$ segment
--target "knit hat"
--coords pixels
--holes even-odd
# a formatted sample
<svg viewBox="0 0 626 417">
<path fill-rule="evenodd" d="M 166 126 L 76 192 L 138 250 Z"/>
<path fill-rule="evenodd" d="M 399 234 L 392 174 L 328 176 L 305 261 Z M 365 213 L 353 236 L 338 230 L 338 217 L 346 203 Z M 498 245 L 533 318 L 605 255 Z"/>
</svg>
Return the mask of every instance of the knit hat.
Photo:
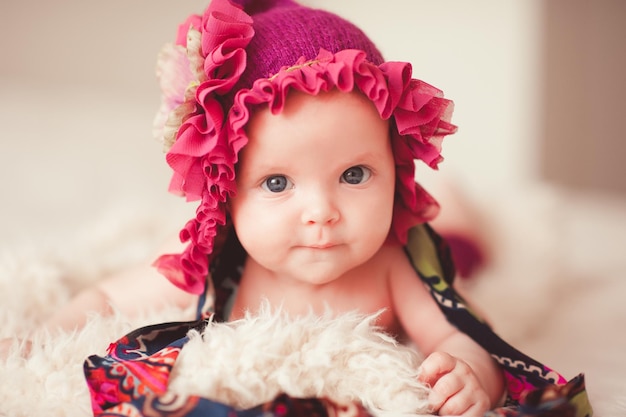
<svg viewBox="0 0 626 417">
<path fill-rule="evenodd" d="M 368 61 L 378 65 L 384 61 L 381 53 L 363 31 L 348 21 L 327 11 L 311 9 L 300 5 L 290 0 L 280 0 L 247 2 L 251 6 L 257 6 L 251 10 L 255 34 L 246 48 L 248 64 L 235 89 L 251 87 L 254 81 L 260 78 L 267 78 L 279 72 L 282 67 L 292 65 L 302 57 L 307 61 L 314 59 L 322 48 L 333 53 L 347 49 L 357 49 L 365 52 Z"/>
<path fill-rule="evenodd" d="M 399 242 L 406 242 L 408 228 L 433 218 L 439 209 L 436 203 L 414 180 L 414 159 L 420 159 L 434 169 L 442 159 L 440 143 L 445 135 L 453 133 L 457 128 L 449 122 L 453 105 L 438 89 L 411 77 L 412 71 L 409 63 L 385 62 L 377 48 L 359 28 L 335 14 L 302 6 L 290 0 L 212 0 L 202 16 L 193 14 L 179 28 L 176 44 L 167 44 L 159 55 L 157 73 L 163 94 L 161 108 L 155 120 L 155 135 L 164 141 L 167 153 L 166 159 L 174 172 L 170 185 L 170 191 L 200 202 L 195 218 L 190 220 L 181 232 L 180 239 L 189 244 L 183 254 L 163 255 L 155 263 L 160 272 L 182 289 L 200 295 L 205 289 L 210 262 L 219 254 L 220 244 L 229 226 L 226 201 L 236 193 L 235 170 L 239 152 L 249 141 L 244 130 L 255 106 L 266 105 L 275 113 L 282 111 L 288 90 L 293 89 L 313 95 L 333 89 L 348 92 L 357 89 L 370 99 L 383 119 L 391 119 L 390 132 L 397 176 L 392 233 Z"/>
</svg>

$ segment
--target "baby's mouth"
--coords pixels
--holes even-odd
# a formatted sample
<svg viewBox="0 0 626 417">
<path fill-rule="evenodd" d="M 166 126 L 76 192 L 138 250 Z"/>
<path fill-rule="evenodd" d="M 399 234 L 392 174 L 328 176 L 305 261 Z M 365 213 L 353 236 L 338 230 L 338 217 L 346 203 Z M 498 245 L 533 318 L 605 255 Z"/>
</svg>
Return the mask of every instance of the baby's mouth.
<svg viewBox="0 0 626 417">
<path fill-rule="evenodd" d="M 309 249 L 319 249 L 317 250 L 329 249 L 338 246 L 338 243 L 334 242 L 316 242 L 318 243 L 306 244 L 302 245 L 301 247 Z"/>
<path fill-rule="evenodd" d="M 330 243 L 326 243 L 324 244 L 316 244 L 308 246 L 309 248 L 314 249 L 327 249 L 336 246 L 336 244 Z"/>
</svg>

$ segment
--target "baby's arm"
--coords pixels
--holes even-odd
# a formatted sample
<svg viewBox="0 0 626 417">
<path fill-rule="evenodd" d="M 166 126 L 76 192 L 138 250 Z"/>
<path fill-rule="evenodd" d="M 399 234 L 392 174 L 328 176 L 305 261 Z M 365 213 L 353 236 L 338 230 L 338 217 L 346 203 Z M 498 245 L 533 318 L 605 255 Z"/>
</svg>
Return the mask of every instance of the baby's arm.
<svg viewBox="0 0 626 417">
<path fill-rule="evenodd" d="M 115 309 L 126 315 L 131 317 L 149 309 L 156 309 L 169 305 L 176 305 L 184 308 L 194 302 L 197 297 L 179 289 L 172 284 L 151 265 L 155 258 L 164 253 L 180 253 L 184 248 L 177 238 L 172 238 L 159 248 L 157 252 L 136 266 L 121 271 L 101 280 L 93 286 L 85 289 L 77 294 L 71 301 L 43 323 L 43 327 L 50 330 L 58 329 L 71 330 L 82 327 L 86 322 L 89 315 L 93 314 L 110 315 Z"/>
<path fill-rule="evenodd" d="M 196 297 L 179 289 L 172 284 L 146 261 L 134 267 L 126 269 L 115 274 L 80 292 L 67 304 L 44 322 L 42 327 L 51 330 L 59 329 L 66 330 L 80 329 L 86 322 L 88 317 L 93 314 L 97 314 L 105 316 L 112 314 L 114 309 L 129 317 L 133 317 L 144 311 L 174 305 L 185 308 L 195 301 Z"/>
<path fill-rule="evenodd" d="M 74 296 L 69 303 L 58 310 L 35 330 L 64 330 L 69 331 L 82 328 L 90 315 L 97 314 L 105 316 L 112 314 L 114 309 L 129 317 L 133 317 L 144 311 L 155 309 L 169 305 L 175 305 L 184 308 L 197 301 L 197 296 L 184 292 L 173 285 L 150 264 L 159 255 L 165 253 L 177 253 L 183 251 L 183 246 L 179 243 L 177 238 L 173 238 L 164 245 L 158 249 L 156 253 L 137 265 L 114 274 L 83 290 Z M 0 359 L 5 358 L 14 342 L 13 338 L 0 340 Z M 22 354 L 27 356 L 30 341 L 26 340 L 22 342 Z"/>
<path fill-rule="evenodd" d="M 402 254 L 404 261 L 400 258 L 394 264 L 395 270 L 390 281 L 394 310 L 407 334 L 425 356 L 420 372 L 420 379 L 433 388 L 429 400 L 434 412 L 447 415 L 472 416 L 482 415 L 485 411 L 498 405 L 504 390 L 503 375 L 491 356 L 468 336 L 461 332 L 449 323 L 406 260 L 406 255 Z"/>
</svg>

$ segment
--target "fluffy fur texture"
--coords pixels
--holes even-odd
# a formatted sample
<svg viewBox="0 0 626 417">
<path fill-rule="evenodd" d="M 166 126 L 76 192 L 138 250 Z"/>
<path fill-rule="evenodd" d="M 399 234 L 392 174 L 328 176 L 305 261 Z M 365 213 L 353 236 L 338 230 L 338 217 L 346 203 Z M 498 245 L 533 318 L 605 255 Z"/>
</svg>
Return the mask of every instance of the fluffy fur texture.
<svg viewBox="0 0 626 417">
<path fill-rule="evenodd" d="M 518 198 L 485 201 L 481 211 L 494 227 L 485 230 L 495 247 L 493 264 L 471 281 L 459 282 L 487 315 L 498 333 L 526 352 L 569 377 L 585 371 L 589 395 L 598 417 L 620 417 L 626 414 L 626 386 L 623 378 L 626 368 L 624 358 L 626 314 L 623 250 L 626 233 L 626 205 L 621 201 L 579 198 L 575 196 L 526 190 L 523 205 Z M 288 389 L 291 394 L 333 392 L 341 398 L 353 398 L 356 392 L 365 404 L 385 408 L 392 401 L 409 409 L 416 406 L 424 392 L 415 382 L 407 364 L 418 359 L 403 348 L 397 348 L 371 325 L 371 319 L 352 315 L 339 319 L 305 317 L 291 324 L 280 314 L 267 312 L 263 318 L 248 319 L 226 326 L 213 324 L 206 335 L 195 334 L 181 355 L 171 390 L 195 392 L 214 389 L 228 401 L 234 397 L 244 405 L 271 398 L 273 390 Z M 135 211 L 126 206 L 90 223 L 84 230 L 1 248 L 0 258 L 0 338 L 14 338 L 30 336 L 34 327 L 81 289 L 103 277 L 142 260 L 179 225 L 169 215 L 140 207 Z M 103 354 L 108 344 L 130 330 L 149 323 L 192 319 L 193 311 L 172 308 L 159 311 L 148 311 L 141 317 L 93 317 L 85 328 L 75 333 L 35 334 L 31 358 L 23 359 L 14 350 L 5 361 L 0 360 L 0 416 L 90 416 L 89 398 L 82 371 L 82 361 L 90 354 Z M 219 390 L 200 374 L 215 372 L 223 365 L 234 374 L 245 372 L 250 385 L 241 388 L 232 380 L 223 380 Z M 417 395 L 405 395 L 399 388 L 407 382 Z M 229 363 L 215 354 L 247 358 Z M 265 375 L 273 363 L 279 366 L 271 378 Z M 259 338 L 249 328 L 263 329 Z M 297 362 L 308 363 L 311 367 L 294 367 Z M 297 352 L 289 347 L 307 346 Z M 275 332 L 267 339 L 267 327 Z M 258 383 L 263 377 L 272 384 Z M 246 343 L 235 342 L 245 336 Z M 204 379 L 195 386 L 194 379 Z M 304 384 L 291 385 L 294 380 Z"/>
<path fill-rule="evenodd" d="M 245 318 L 231 323 L 211 323 L 202 334 L 192 331 L 190 340 L 181 353 L 171 386 L 172 392 L 201 394 L 244 409 L 270 400 L 282 392 L 299 397 L 327 397 L 340 402 L 359 401 L 377 415 L 413 415 L 427 412 L 428 389 L 416 379 L 420 360 L 413 350 L 397 344 L 394 339 L 376 329 L 374 322 L 376 316 L 363 317 L 357 314 L 346 314 L 334 319 L 330 312 L 320 317 L 311 314 L 298 318 L 290 318 L 279 310 L 274 312 L 267 305 L 258 316 Z"/>
<path fill-rule="evenodd" d="M 416 380 L 420 358 L 414 350 L 400 345 L 374 325 L 375 316 L 362 316 L 355 313 L 332 318 L 330 312 L 322 317 L 311 314 L 298 318 L 289 318 L 279 309 L 273 312 L 267 305 L 260 314 L 230 323 L 210 323 L 203 333 L 192 332 L 190 340 L 181 353 L 171 380 L 170 390 L 178 394 L 199 394 L 240 407 L 248 407 L 271 399 L 281 392 L 297 396 L 324 396 L 340 401 L 360 401 L 378 415 L 421 415 L 426 413 L 428 389 Z M 91 415 L 88 392 L 83 376 L 82 362 L 90 354 L 103 354 L 107 346 L 126 332 L 150 323 L 191 319 L 194 311 L 174 308 L 147 312 L 141 317 L 131 319 L 118 313 L 112 317 L 92 317 L 84 329 L 71 333 L 30 333 L 53 309 L 60 307 L 75 292 L 105 275 L 142 259 L 151 249 L 158 233 L 149 227 L 150 219 L 137 222 L 114 237 L 109 226 L 94 230 L 61 248 L 32 247 L 5 251 L 0 266 L 1 300 L 0 321 L 5 324 L 0 331 L 0 338 L 15 337 L 15 341 L 6 361 L 0 361 L 0 415 L 13 417 L 46 415 L 74 417 Z M 31 356 L 27 358 L 20 357 L 18 337 L 29 337 L 33 340 Z M 13 285 L 9 277 L 18 279 L 21 285 Z"/>
</svg>

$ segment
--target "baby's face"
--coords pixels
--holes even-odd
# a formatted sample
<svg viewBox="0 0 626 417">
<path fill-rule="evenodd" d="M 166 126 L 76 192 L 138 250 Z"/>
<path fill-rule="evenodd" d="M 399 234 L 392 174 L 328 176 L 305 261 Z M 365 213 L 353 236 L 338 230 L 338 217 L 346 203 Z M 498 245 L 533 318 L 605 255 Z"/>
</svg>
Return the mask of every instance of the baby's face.
<svg viewBox="0 0 626 417">
<path fill-rule="evenodd" d="M 268 109 L 259 110 L 250 121 L 247 130 L 249 142 L 242 151 L 237 175 L 237 195 L 231 202 L 230 211 L 237 234 L 248 255 L 262 266 L 285 278 L 292 278 L 315 284 L 328 283 L 366 261 L 377 252 L 388 236 L 392 218 L 395 180 L 395 164 L 390 144 L 388 122 L 382 120 L 370 101 L 358 93 L 329 92 L 313 96 L 294 91 L 289 94 L 284 110 L 273 116 Z"/>
</svg>

